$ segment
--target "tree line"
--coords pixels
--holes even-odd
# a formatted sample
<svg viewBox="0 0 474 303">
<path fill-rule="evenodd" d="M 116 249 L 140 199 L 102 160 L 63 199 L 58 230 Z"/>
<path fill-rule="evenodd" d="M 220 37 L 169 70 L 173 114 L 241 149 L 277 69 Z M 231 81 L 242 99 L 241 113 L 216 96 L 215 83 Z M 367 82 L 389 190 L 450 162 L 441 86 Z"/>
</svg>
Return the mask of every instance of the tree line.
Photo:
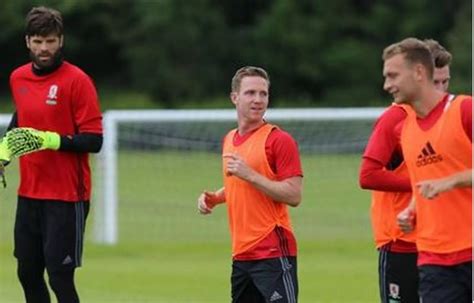
<svg viewBox="0 0 474 303">
<path fill-rule="evenodd" d="M 471 93 L 472 44 L 471 1 L 457 0 L 335 0 L 326 1 L 306 0 L 154 0 L 94 0 L 42 1 L 18 0 L 4 2 L 0 11 L 0 47 L 2 55 L 0 62 L 0 92 L 8 92 L 8 75 L 16 67 L 28 61 L 28 55 L 24 41 L 24 17 L 32 6 L 45 5 L 62 11 L 65 25 L 65 53 L 67 59 L 78 65 L 91 75 L 99 88 L 138 91 L 150 96 L 154 102 L 170 109 L 190 100 L 197 102 L 227 97 L 230 87 L 230 80 L 236 69 L 244 65 L 258 65 L 268 70 L 271 78 L 272 102 L 288 106 L 362 106 L 387 104 L 389 98 L 382 90 L 382 50 L 388 45 L 410 36 L 436 39 L 453 54 L 451 91 Z"/>
</svg>

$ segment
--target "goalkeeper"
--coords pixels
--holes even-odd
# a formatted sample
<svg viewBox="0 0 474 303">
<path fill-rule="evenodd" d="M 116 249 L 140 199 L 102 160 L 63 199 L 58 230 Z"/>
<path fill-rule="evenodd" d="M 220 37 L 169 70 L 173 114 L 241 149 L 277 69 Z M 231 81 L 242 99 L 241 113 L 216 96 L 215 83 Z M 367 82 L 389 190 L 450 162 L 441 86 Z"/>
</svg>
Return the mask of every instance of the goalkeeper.
<svg viewBox="0 0 474 303">
<path fill-rule="evenodd" d="M 18 262 L 17 274 L 23 290 L 26 302 L 50 302 L 51 300 L 44 276 L 46 268 L 50 286 L 58 302 L 80 302 L 74 281 L 75 269 L 81 265 L 84 229 L 89 209 L 91 192 L 91 174 L 89 165 L 88 154 L 98 152 L 102 144 L 102 119 L 96 90 L 92 81 L 81 69 L 63 59 L 62 53 L 63 39 L 63 26 L 61 14 L 54 9 L 43 7 L 32 8 L 26 18 L 26 45 L 30 52 L 31 61 L 13 71 L 10 77 L 10 86 L 16 110 L 2 144 L 6 149 L 11 151 L 11 156 L 19 156 L 20 182 L 18 190 L 18 201 L 14 232 L 14 254 Z"/>
</svg>

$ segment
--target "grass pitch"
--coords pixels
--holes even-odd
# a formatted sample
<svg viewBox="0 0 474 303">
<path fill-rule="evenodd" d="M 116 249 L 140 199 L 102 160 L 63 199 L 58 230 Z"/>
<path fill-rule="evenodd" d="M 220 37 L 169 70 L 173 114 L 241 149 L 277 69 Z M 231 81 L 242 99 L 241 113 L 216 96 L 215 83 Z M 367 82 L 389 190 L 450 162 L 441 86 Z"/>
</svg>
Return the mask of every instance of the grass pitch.
<svg viewBox="0 0 474 303">
<path fill-rule="evenodd" d="M 119 160 L 119 243 L 113 247 L 93 243 L 94 210 L 101 201 L 94 199 L 88 220 L 83 265 L 77 272 L 77 284 L 82 302 L 94 303 L 117 302 L 161 302 L 165 303 L 192 302 L 230 302 L 230 273 L 231 267 L 230 246 L 225 205 L 221 206 L 210 216 L 197 215 L 196 198 L 203 189 L 213 190 L 221 186 L 220 165 L 220 155 L 206 153 L 157 151 L 159 152 L 120 152 Z M 293 224 L 298 242 L 298 268 L 300 288 L 300 302 L 316 303 L 345 302 L 378 302 L 377 275 L 377 255 L 372 242 L 369 221 L 369 193 L 359 189 L 357 184 L 360 155 L 303 155 L 304 182 L 303 201 L 300 207 L 291 210 Z M 12 234 L 16 200 L 17 168 L 15 164 L 8 168 L 8 189 L 0 191 L 0 302 L 24 302 L 21 288 L 15 274 L 16 261 L 12 255 Z"/>
</svg>

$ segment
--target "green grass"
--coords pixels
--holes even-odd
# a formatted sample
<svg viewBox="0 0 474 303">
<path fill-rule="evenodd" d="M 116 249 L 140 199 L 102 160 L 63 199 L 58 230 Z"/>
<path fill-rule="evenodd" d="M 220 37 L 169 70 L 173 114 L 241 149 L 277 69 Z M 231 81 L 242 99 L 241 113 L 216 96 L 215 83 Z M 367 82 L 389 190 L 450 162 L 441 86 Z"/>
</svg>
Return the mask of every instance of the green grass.
<svg viewBox="0 0 474 303">
<path fill-rule="evenodd" d="M 231 267 L 230 246 L 225 205 L 220 207 L 210 216 L 197 215 L 196 198 L 202 190 L 219 188 L 221 184 L 220 167 L 220 157 L 214 154 L 190 152 L 169 152 L 161 151 L 153 153 L 122 152 L 119 156 L 119 244 L 115 246 L 104 246 L 93 243 L 94 210 L 101 201 L 93 201 L 91 216 L 88 220 L 83 269 L 78 269 L 77 284 L 83 302 L 161 302 L 165 303 L 190 302 L 230 302 L 230 273 Z M 368 215 L 369 195 L 357 187 L 357 173 L 360 159 L 358 155 L 305 155 L 302 160 L 305 177 L 304 182 L 303 202 L 300 207 L 290 210 L 299 248 L 298 264 L 300 291 L 300 302 L 377 302 L 377 257 L 372 242 Z M 0 192 L 0 296 L 2 302 L 23 302 L 22 292 L 15 276 L 15 260 L 12 256 L 12 230 L 15 204 L 16 168 L 13 164 L 8 171 L 9 188 Z"/>
</svg>

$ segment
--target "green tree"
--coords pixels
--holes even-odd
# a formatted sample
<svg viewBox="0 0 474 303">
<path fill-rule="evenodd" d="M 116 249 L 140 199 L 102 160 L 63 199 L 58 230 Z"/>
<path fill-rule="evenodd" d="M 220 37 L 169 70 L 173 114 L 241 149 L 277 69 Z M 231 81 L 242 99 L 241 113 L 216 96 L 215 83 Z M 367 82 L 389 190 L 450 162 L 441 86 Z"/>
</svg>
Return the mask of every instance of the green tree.
<svg viewBox="0 0 474 303">
<path fill-rule="evenodd" d="M 0 28 L 2 29 L 0 32 L 0 47 L 2 55 L 2 59 L 0 61 L 0 94 L 7 95 L 8 91 L 8 79 L 10 71 L 12 71 L 14 67 L 18 66 L 28 58 L 25 45 L 24 34 L 24 18 L 25 12 L 29 9 L 29 5 L 26 0 L 20 0 L 16 1 L 5 1 L 2 5 L 2 9 L 0 9 Z"/>
<path fill-rule="evenodd" d="M 165 0 L 151 3 L 143 1 L 137 2 L 133 9 L 132 13 L 136 22 L 124 33 L 124 38 L 127 42 L 126 47 L 122 48 L 123 54 L 129 62 L 134 85 L 142 90 L 150 92 L 155 99 L 168 107 L 175 107 L 177 101 L 208 97 L 221 93 L 227 79 L 224 79 L 226 58 L 231 50 L 232 42 L 222 15 L 208 0 L 195 0 L 191 6 L 187 0 Z"/>
<path fill-rule="evenodd" d="M 383 105 L 389 103 L 389 96 L 382 91 L 382 66 L 381 53 L 386 46 L 409 36 L 437 39 L 454 54 L 452 89 L 462 91 L 470 91 L 472 54 L 471 41 L 472 24 L 470 17 L 472 3 L 461 0 L 337 0 L 325 1 L 303 0 L 192 0 L 162 0 L 158 1 L 136 0 L 97 0 L 93 1 L 73 0 L 17 0 L 4 2 L 0 11 L 0 46 L 2 53 L 0 64 L 0 95 L 7 95 L 8 75 L 14 68 L 28 61 L 28 52 L 24 45 L 24 18 L 31 6 L 42 5 L 51 6 L 63 12 L 66 33 L 65 48 L 66 59 L 80 66 L 93 77 L 99 88 L 110 87 L 116 90 L 133 90 L 149 96 L 166 107 L 178 107 L 180 103 L 192 100 L 194 104 L 211 99 L 227 98 L 231 78 L 236 69 L 244 65 L 259 65 L 269 70 L 272 82 L 272 104 L 280 102 L 288 106 L 308 105 L 325 106 L 346 106 Z"/>
<path fill-rule="evenodd" d="M 455 93 L 465 93 L 472 94 L 472 21 L 471 16 L 472 6 L 472 2 L 465 2 L 464 6 L 461 6 L 456 16 L 455 25 L 452 30 L 448 34 L 448 48 L 453 55 L 453 60 L 451 70 L 452 81 L 450 85 L 450 90 Z"/>
</svg>

